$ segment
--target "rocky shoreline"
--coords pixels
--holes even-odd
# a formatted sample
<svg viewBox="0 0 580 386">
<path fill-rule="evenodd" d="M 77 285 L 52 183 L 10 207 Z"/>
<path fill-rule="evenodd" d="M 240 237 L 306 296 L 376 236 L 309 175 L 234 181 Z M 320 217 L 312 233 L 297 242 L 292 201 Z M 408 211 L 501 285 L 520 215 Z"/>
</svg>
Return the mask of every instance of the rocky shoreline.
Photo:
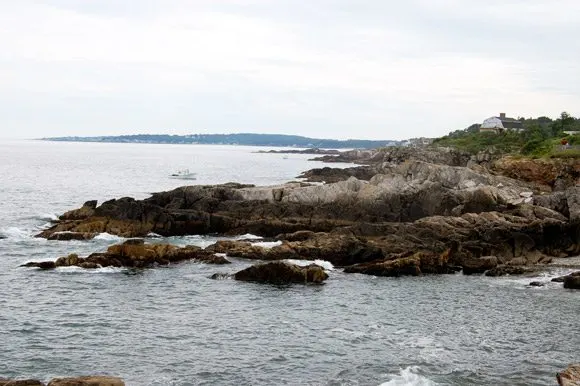
<svg viewBox="0 0 580 386">
<path fill-rule="evenodd" d="M 37 235 L 52 240 L 90 239 L 103 232 L 128 238 L 143 238 L 153 233 L 163 236 L 200 235 L 213 234 L 231 236 L 249 233 L 278 240 L 282 243 L 272 248 L 263 248 L 242 242 L 220 242 L 203 250 L 192 246 L 184 251 L 171 250 L 168 255 L 152 252 L 141 244 L 139 252 L 148 258 L 122 259 L 118 251 L 109 253 L 114 257 L 95 254 L 74 263 L 87 269 L 105 265 L 147 267 L 191 259 L 217 263 L 216 253 L 256 260 L 326 260 L 350 273 L 390 276 L 452 273 L 500 275 L 526 273 L 550 263 L 553 259 L 580 255 L 580 165 L 574 161 L 549 164 L 545 161 L 508 159 L 489 154 L 470 155 L 447 149 L 384 148 L 373 150 L 353 150 L 330 156 L 336 160 L 365 164 L 358 168 L 343 169 L 325 168 L 305 172 L 302 176 L 325 183 L 292 182 L 277 186 L 256 186 L 233 183 L 209 186 L 185 186 L 140 200 L 127 197 L 104 202 L 88 201 L 81 208 L 64 213 L 54 225 Z M 51 269 L 61 263 L 53 262 L 31 263 L 27 265 Z M 577 288 L 572 279 L 568 288 Z"/>
</svg>

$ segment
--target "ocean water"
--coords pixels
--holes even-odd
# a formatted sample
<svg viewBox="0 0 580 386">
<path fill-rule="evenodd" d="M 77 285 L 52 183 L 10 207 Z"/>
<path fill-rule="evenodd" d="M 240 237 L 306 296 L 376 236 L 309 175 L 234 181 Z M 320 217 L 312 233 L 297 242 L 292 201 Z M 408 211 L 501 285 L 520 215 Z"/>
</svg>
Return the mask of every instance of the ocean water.
<svg viewBox="0 0 580 386">
<path fill-rule="evenodd" d="M 219 183 L 232 181 L 270 185 L 291 180 L 301 171 L 322 166 L 303 155 L 255 154 L 258 148 L 225 146 L 66 143 L 30 141 L 0 142 L 0 377 L 36 378 L 46 380 L 60 375 L 107 374 L 121 376 L 131 385 L 555 385 L 555 373 L 579 359 L 580 291 L 565 290 L 556 282 L 537 289 L 526 286 L 532 280 L 546 281 L 571 270 L 563 266 L 536 277 L 492 278 L 477 276 L 449 275 L 412 278 L 384 278 L 344 273 L 321 261 L 331 278 L 322 286 L 273 286 L 208 279 L 214 272 L 235 272 L 251 263 L 236 259 L 227 267 L 188 263 L 147 270 L 62 268 L 50 272 L 18 267 L 31 260 L 52 260 L 72 252 L 81 255 L 103 250 L 122 239 L 104 234 L 91 241 L 58 242 L 34 238 L 34 234 L 63 212 L 92 199 L 104 200 L 126 196 L 144 198 L 151 192 L 169 189 L 189 183 Z M 207 246 L 217 238 L 193 235 L 152 241 Z M 197 173 L 197 181 L 184 181 L 167 178 L 170 173 L 185 167 Z"/>
</svg>

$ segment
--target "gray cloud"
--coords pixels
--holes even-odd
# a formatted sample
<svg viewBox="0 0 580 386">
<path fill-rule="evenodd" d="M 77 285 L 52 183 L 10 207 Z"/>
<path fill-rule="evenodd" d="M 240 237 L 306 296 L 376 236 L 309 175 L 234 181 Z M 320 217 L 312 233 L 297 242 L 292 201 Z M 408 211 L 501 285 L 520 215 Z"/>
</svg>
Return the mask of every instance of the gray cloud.
<svg viewBox="0 0 580 386">
<path fill-rule="evenodd" d="M 419 136 L 438 136 L 503 111 L 515 116 L 558 115 L 563 109 L 580 116 L 580 24 L 580 4 L 576 0 L 544 1 L 507 1 L 409 0 L 405 2 L 370 0 L 320 0 L 309 2 L 252 0 L 194 1 L 67 0 L 0 2 L 0 125 L 13 136 L 26 137 L 170 132 L 175 133 L 252 131 L 343 138 L 359 137 L 400 139 Z"/>
</svg>

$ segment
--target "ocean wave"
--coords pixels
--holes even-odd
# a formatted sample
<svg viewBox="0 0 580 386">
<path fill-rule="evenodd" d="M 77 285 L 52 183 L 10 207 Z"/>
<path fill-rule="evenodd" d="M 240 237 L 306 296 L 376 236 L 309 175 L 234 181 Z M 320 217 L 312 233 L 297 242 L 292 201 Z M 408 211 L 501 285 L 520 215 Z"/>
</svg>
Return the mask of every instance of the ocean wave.
<svg viewBox="0 0 580 386">
<path fill-rule="evenodd" d="M 0 239 L 18 240 L 22 240 L 27 239 L 31 237 L 31 234 L 27 231 L 23 229 L 16 227 L 7 227 L 9 228 L 4 228 L 0 229 Z"/>
<path fill-rule="evenodd" d="M 237 236 L 233 239 L 236 240 L 258 240 L 262 239 L 262 237 L 251 234 L 246 234 L 238 236 Z"/>
<path fill-rule="evenodd" d="M 305 266 L 313 264 L 317 265 L 321 267 L 325 270 L 330 271 L 334 270 L 334 268 L 333 264 L 328 261 L 317 259 L 313 261 L 311 260 L 304 260 L 286 259 L 287 262 L 301 266 Z"/>
<path fill-rule="evenodd" d="M 59 216 L 54 213 L 44 213 L 37 216 L 35 216 L 35 219 L 43 221 L 49 221 L 47 222 L 57 221 Z"/>
<path fill-rule="evenodd" d="M 127 268 L 109 267 L 104 267 L 93 269 L 89 269 L 83 268 L 76 266 L 68 266 L 66 267 L 57 267 L 55 271 L 70 273 L 94 274 L 100 274 L 121 273 L 127 271 Z"/>
<path fill-rule="evenodd" d="M 282 242 L 280 241 L 268 242 L 263 242 L 259 241 L 257 242 L 253 242 L 251 243 L 252 245 L 261 247 L 266 248 L 271 248 L 277 246 L 282 245 Z"/>
<path fill-rule="evenodd" d="M 124 240 L 125 239 L 119 236 L 106 233 L 100 233 L 94 237 L 94 240 L 101 241 L 109 241 L 116 242 Z"/>
<path fill-rule="evenodd" d="M 401 370 L 399 374 L 393 375 L 391 380 L 387 382 L 381 384 L 380 386 L 436 386 L 437 384 L 429 379 L 419 374 L 418 375 L 419 366 L 410 366 Z"/>
</svg>

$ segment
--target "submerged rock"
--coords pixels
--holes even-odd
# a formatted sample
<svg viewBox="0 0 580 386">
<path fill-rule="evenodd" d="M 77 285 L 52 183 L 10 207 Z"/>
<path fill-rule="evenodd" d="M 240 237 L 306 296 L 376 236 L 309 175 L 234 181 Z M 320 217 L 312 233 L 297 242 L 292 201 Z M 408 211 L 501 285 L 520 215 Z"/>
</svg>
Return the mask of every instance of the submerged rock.
<svg viewBox="0 0 580 386">
<path fill-rule="evenodd" d="M 50 381 L 47 386 L 125 386 L 124 382 L 121 378 L 105 376 L 82 376 L 84 377 L 60 378 L 56 378 Z"/>
<path fill-rule="evenodd" d="M 531 271 L 521 266 L 501 265 L 496 267 L 485 272 L 485 276 L 495 277 L 499 276 L 512 275 L 522 275 Z"/>
<path fill-rule="evenodd" d="M 275 261 L 262 264 L 254 265 L 236 273 L 232 276 L 235 280 L 274 284 L 306 283 L 321 283 L 327 279 L 328 275 L 323 268 L 317 265 L 313 264 L 303 267 L 283 261 Z"/>
<path fill-rule="evenodd" d="M 106 376 L 82 376 L 80 377 L 58 378 L 52 379 L 46 386 L 126 386 L 122 378 Z M 45 386 L 45 383 L 44 383 L 39 380 L 30 379 L 26 380 L 13 380 L 0 378 L 0 386 Z"/>
<path fill-rule="evenodd" d="M 44 386 L 46 385 L 42 382 L 38 380 L 31 379 L 21 380 L 12 380 L 8 379 L 0 378 L 0 386 Z"/>
<path fill-rule="evenodd" d="M 557 374 L 557 379 L 560 386 L 580 386 L 580 364 L 571 364 L 563 371 Z"/>
</svg>

